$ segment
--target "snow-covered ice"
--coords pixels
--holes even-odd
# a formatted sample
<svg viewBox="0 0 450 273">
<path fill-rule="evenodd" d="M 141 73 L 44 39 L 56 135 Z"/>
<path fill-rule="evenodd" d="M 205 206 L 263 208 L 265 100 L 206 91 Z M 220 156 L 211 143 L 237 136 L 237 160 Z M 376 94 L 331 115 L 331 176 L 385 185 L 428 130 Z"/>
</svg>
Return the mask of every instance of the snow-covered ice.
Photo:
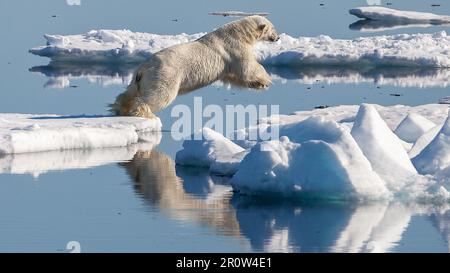
<svg viewBox="0 0 450 273">
<path fill-rule="evenodd" d="M 176 164 L 185 165 L 190 160 L 200 162 L 212 172 L 232 177 L 230 181 L 234 189 L 241 193 L 253 195 L 320 196 L 328 198 L 388 198 L 392 197 L 427 200 L 447 200 L 450 196 L 446 188 L 439 184 L 450 171 L 448 140 L 449 121 L 445 122 L 448 115 L 449 105 L 431 104 L 412 107 L 400 105 L 386 106 L 363 104 L 361 105 L 345 105 L 309 111 L 296 112 L 291 115 L 281 115 L 260 119 L 258 125 L 238 130 L 235 135 L 250 136 L 252 130 L 274 126 L 279 126 L 280 138 L 268 141 L 250 141 L 239 147 L 243 142 L 239 140 L 232 141 L 209 129 L 203 129 L 210 140 L 185 140 L 181 151 L 177 153 Z M 404 136 L 404 132 L 412 132 L 413 138 L 402 140 L 398 136 Z M 422 175 L 439 171 L 439 179 L 432 175 Z"/>
<path fill-rule="evenodd" d="M 88 62 L 140 62 L 146 59 L 154 53 L 168 47 L 178 44 L 184 43 L 195 40 L 204 35 L 206 33 L 199 33 L 191 35 L 186 34 L 172 35 L 163 35 L 135 32 L 128 30 L 93 30 L 81 35 L 44 35 L 48 45 L 31 49 L 30 52 L 37 55 L 48 57 L 55 61 Z"/>
<path fill-rule="evenodd" d="M 269 13 L 263 12 L 251 12 L 233 11 L 217 11 L 215 12 L 211 12 L 208 14 L 213 15 L 217 15 L 227 17 L 241 17 L 250 16 L 254 15 L 265 16 L 269 15 Z"/>
<path fill-rule="evenodd" d="M 373 168 L 384 180 L 389 189 L 398 191 L 408 179 L 413 175 L 417 173 L 407 153 L 400 140 L 391 130 L 387 125 L 373 106 L 366 104 L 362 104 L 356 116 L 354 124 L 352 128 L 351 134 L 371 164 Z"/>
<path fill-rule="evenodd" d="M 334 65 L 352 65 L 438 67 L 450 67 L 450 39 L 444 30 L 433 34 L 405 34 L 368 37 L 362 37 L 351 40 L 335 39 L 325 35 L 321 35 L 317 37 L 301 37 L 295 38 L 285 34 L 280 34 L 280 40 L 275 43 L 258 43 L 253 50 L 260 62 L 269 65 L 303 65 L 307 64 Z M 48 45 L 33 48 L 29 52 L 41 56 L 48 57 L 55 61 L 64 62 L 140 62 L 146 59 L 153 53 L 170 46 L 195 40 L 206 33 L 170 35 L 162 35 L 134 32 L 127 30 L 92 30 L 85 34 L 77 35 L 44 35 Z"/>
<path fill-rule="evenodd" d="M 277 194 L 290 195 L 298 193 L 306 193 L 310 195 L 318 195 L 325 194 L 331 197 L 347 197 L 351 195 L 378 196 L 387 195 L 387 190 L 379 176 L 373 171 L 368 160 L 364 156 L 357 144 L 346 128 L 334 122 L 321 117 L 312 117 L 301 122 L 280 128 L 281 139 L 256 144 L 244 158 L 230 181 L 232 185 L 242 193 L 251 194 Z"/>
<path fill-rule="evenodd" d="M 349 13 L 356 16 L 360 18 L 379 21 L 393 21 L 407 23 L 430 23 L 435 24 L 450 23 L 450 16 L 438 15 L 432 13 L 409 11 L 405 11 L 399 10 L 378 6 L 369 6 L 367 7 L 360 7 L 349 10 Z"/>
<path fill-rule="evenodd" d="M 0 114 L 0 155 L 68 149 L 87 149 L 111 147 L 122 147 L 137 143 L 140 141 L 154 141 L 154 136 L 153 132 L 160 132 L 162 125 L 158 117 L 152 120 L 143 118 L 129 117 L 95 116 L 69 116 L 47 115 L 17 114 Z"/>
<path fill-rule="evenodd" d="M 432 174 L 445 169 L 450 166 L 450 117 L 448 117 L 446 121 L 438 133 L 430 143 L 415 157 L 413 159 L 414 164 L 420 173 L 428 174 Z"/>
<path fill-rule="evenodd" d="M 244 149 L 214 130 L 207 128 L 203 128 L 201 132 L 197 132 L 201 137 L 195 137 L 191 140 L 183 143 L 183 149 L 176 154 L 176 163 L 181 165 L 190 166 L 206 167 L 211 168 L 212 171 L 219 171 L 223 174 L 233 174 L 235 171 L 234 167 L 242 158 L 234 156 L 239 154 L 244 151 Z M 204 140 L 201 139 L 203 135 Z"/>
<path fill-rule="evenodd" d="M 261 62 L 270 65 L 303 65 L 307 64 L 322 65 L 354 65 L 383 66 L 446 67 L 450 67 L 450 39 L 444 31 L 431 34 L 408 34 L 390 35 L 367 37 L 362 37 L 351 40 L 339 39 L 334 39 L 325 35 L 321 35 L 317 37 L 304 37 L 294 38 L 285 34 L 280 34 L 280 40 L 276 43 L 270 44 L 262 43 L 255 45 L 255 52 Z"/>
<path fill-rule="evenodd" d="M 405 118 L 397 127 L 395 130 L 395 134 L 401 139 L 407 142 L 412 143 L 416 142 L 416 140 L 429 130 L 436 126 L 436 124 L 420 115 L 413 113 L 409 113 Z"/>
</svg>

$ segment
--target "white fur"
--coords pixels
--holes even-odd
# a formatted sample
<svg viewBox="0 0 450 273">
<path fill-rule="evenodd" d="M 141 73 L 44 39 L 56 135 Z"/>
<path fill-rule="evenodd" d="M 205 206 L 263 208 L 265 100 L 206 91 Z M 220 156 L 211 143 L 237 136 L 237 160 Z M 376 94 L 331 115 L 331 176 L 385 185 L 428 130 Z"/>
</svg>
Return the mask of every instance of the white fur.
<svg viewBox="0 0 450 273">
<path fill-rule="evenodd" d="M 272 23 L 262 16 L 250 16 L 243 19 L 229 23 L 193 42 L 174 46 L 164 49 L 156 53 L 139 67 L 135 73 L 132 81 L 125 92 L 119 95 L 111 106 L 112 111 L 120 115 L 129 115 L 150 118 L 154 117 L 154 113 L 166 107 L 175 99 L 177 95 L 197 89 L 219 80 L 243 87 L 260 89 L 268 87 L 271 82 L 269 76 L 263 67 L 257 61 L 251 49 L 256 41 L 275 41 L 279 38 Z"/>
</svg>

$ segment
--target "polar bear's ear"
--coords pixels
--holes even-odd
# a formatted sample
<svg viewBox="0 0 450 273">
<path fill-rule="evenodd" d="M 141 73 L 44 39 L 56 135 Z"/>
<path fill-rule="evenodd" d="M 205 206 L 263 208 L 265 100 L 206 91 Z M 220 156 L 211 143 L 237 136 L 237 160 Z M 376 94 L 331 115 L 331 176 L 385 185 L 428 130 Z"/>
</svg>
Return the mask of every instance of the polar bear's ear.
<svg viewBox="0 0 450 273">
<path fill-rule="evenodd" d="M 267 24 L 261 23 L 263 24 L 259 24 L 258 26 L 258 30 L 261 30 L 259 31 L 264 32 L 265 28 L 266 30 Z"/>
</svg>

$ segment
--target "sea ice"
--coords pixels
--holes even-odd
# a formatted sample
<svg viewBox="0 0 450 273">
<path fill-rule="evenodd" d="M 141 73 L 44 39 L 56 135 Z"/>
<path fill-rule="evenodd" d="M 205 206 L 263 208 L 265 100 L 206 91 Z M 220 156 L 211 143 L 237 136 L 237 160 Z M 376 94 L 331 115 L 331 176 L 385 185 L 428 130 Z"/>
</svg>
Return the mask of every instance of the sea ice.
<svg viewBox="0 0 450 273">
<path fill-rule="evenodd" d="M 420 173 L 427 174 L 432 174 L 442 170 L 450 166 L 450 117 L 448 117 L 446 121 L 442 127 L 439 132 L 434 138 L 417 156 L 412 159 L 415 166 Z"/>
<path fill-rule="evenodd" d="M 450 16 L 438 15 L 432 13 L 409 11 L 405 11 L 388 8 L 384 7 L 376 6 L 371 6 L 369 7 L 361 7 L 355 8 L 350 10 L 349 13 L 358 17 L 371 20 L 382 21 L 392 21 L 408 23 L 430 23 L 435 24 L 450 23 Z"/>
<path fill-rule="evenodd" d="M 137 143 L 140 141 L 154 140 L 153 132 L 160 132 L 162 125 L 158 117 L 152 120 L 143 118 L 129 117 L 95 116 L 69 116 L 47 115 L 17 114 L 0 114 L 0 154 L 10 154 L 81 148 L 86 149 L 113 147 L 122 147 Z"/>
<path fill-rule="evenodd" d="M 234 189 L 242 194 L 295 196 L 300 195 L 340 198 L 365 197 L 370 198 L 405 198 L 437 201 L 449 199 L 450 195 L 445 186 L 437 183 L 443 181 L 447 175 L 450 161 L 447 157 L 449 121 L 442 126 L 448 113 L 449 105 L 431 104 L 412 107 L 403 105 L 385 106 L 363 104 L 359 107 L 355 105 L 345 105 L 309 111 L 296 112 L 291 115 L 279 115 L 261 119 L 257 125 L 238 130 L 234 136 L 249 137 L 252 130 L 267 129 L 273 126 L 279 126 L 280 138 L 267 141 L 255 140 L 244 142 L 230 140 L 208 128 L 207 135 L 212 136 L 213 140 L 184 141 L 183 150 L 178 152 L 177 163 L 181 165 L 193 162 L 201 162 L 213 172 L 212 167 L 217 163 L 214 173 L 231 177 L 230 182 Z M 399 128 L 397 133 L 409 131 L 414 132 L 416 141 L 409 155 L 408 151 L 414 143 L 407 143 L 394 134 L 394 128 Z M 421 175 L 428 166 L 435 167 L 432 172 L 440 171 L 439 178 L 428 175 Z M 412 153 L 419 154 L 411 163 Z M 383 247 L 372 245 L 374 251 Z M 217 147 L 217 156 L 212 147 Z M 432 124 L 438 124 L 426 131 Z M 240 146 L 234 143 L 245 144 Z"/>
<path fill-rule="evenodd" d="M 405 141 L 410 143 L 414 143 L 418 138 L 431 129 L 437 125 L 420 115 L 413 113 L 409 113 L 405 118 L 397 127 L 395 130 L 395 134 L 401 139 Z"/>
<path fill-rule="evenodd" d="M 450 39 L 444 31 L 432 34 L 408 34 L 362 37 L 351 40 L 335 39 L 325 35 L 321 35 L 317 37 L 300 37 L 296 38 L 281 33 L 279 42 L 273 43 L 262 42 L 255 45 L 254 52 L 261 63 L 269 65 L 302 65 L 309 64 L 332 65 L 351 65 L 437 67 L 450 67 L 450 60 L 449 49 Z M 145 33 L 132 32 L 128 30 L 92 30 L 85 34 L 77 35 L 44 35 L 48 45 L 33 48 L 29 52 L 41 56 L 48 57 L 55 61 L 84 63 L 101 62 L 111 63 L 118 62 L 140 62 L 146 59 L 153 53 L 170 46 L 195 40 L 206 33 L 170 35 L 161 35 Z"/>
<path fill-rule="evenodd" d="M 368 104 L 362 104 L 356 116 L 354 124 L 352 128 L 351 134 L 356 141 L 366 157 L 370 161 L 373 168 L 384 180 L 389 189 L 397 191 L 403 186 L 402 183 L 412 175 L 417 173 L 410 159 L 399 138 L 389 128 L 373 106 Z"/>
<path fill-rule="evenodd" d="M 223 174 L 233 173 L 233 166 L 240 161 L 238 154 L 244 151 L 244 149 L 214 130 L 207 128 L 203 128 L 201 131 L 194 134 L 193 138 L 183 142 L 183 149 L 177 153 L 175 162 L 180 165 L 191 166 L 205 167 L 209 168 L 212 167 L 212 171 L 218 172 L 223 168 Z"/>
</svg>

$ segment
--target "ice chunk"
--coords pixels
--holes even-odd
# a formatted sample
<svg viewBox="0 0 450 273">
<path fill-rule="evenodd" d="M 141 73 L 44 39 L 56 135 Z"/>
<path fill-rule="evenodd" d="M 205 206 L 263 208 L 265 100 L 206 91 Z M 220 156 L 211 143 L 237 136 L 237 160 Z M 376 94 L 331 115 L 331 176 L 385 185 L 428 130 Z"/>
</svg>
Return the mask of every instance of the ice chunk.
<svg viewBox="0 0 450 273">
<path fill-rule="evenodd" d="M 312 117 L 306 120 L 285 128 L 280 128 L 281 137 L 279 141 L 260 142 L 252 148 L 249 154 L 243 159 L 231 181 L 233 188 L 243 193 L 256 194 L 273 193 L 289 195 L 301 193 L 307 193 L 311 195 L 325 195 L 329 197 L 349 197 L 359 195 L 377 197 L 387 195 L 387 191 L 382 180 L 375 172 L 346 128 L 332 121 L 327 120 L 322 117 Z"/>
<path fill-rule="evenodd" d="M 263 12 L 251 12 L 233 11 L 218 11 L 216 12 L 211 12 L 208 14 L 213 15 L 217 15 L 227 17 L 227 16 L 232 17 L 241 17 L 250 16 L 254 15 L 265 16 L 269 15 L 269 13 Z"/>
<path fill-rule="evenodd" d="M 393 21 L 407 23 L 431 23 L 435 24 L 450 23 L 450 16 L 438 15 L 432 13 L 409 11 L 405 11 L 388 8 L 384 7 L 376 6 L 372 6 L 368 7 L 360 7 L 350 10 L 349 13 L 358 17 L 361 18 L 380 21 Z"/>
<path fill-rule="evenodd" d="M 162 126 L 161 122 L 159 118 L 151 119 L 146 119 L 134 117 L 90 116 L 69 116 L 47 115 L 15 114 L 0 114 L 0 154 L 9 154 L 81 148 L 86 149 L 112 147 L 121 147 L 136 143 L 140 141 L 146 141 L 151 136 L 151 132 L 160 131 Z"/>
<path fill-rule="evenodd" d="M 409 113 L 405 118 L 398 126 L 395 130 L 395 134 L 401 139 L 405 141 L 410 143 L 414 143 L 419 137 L 432 128 L 436 126 L 436 124 L 432 122 L 420 115 L 413 113 Z"/>
<path fill-rule="evenodd" d="M 363 104 L 358 109 L 358 105 L 344 105 L 309 111 L 300 111 L 290 115 L 280 115 L 260 119 L 257 125 L 239 130 L 236 134 L 242 137 L 248 136 L 251 131 L 260 129 L 269 130 L 271 126 L 279 126 L 280 139 L 268 141 L 256 140 L 238 143 L 245 144 L 246 150 L 242 148 L 232 149 L 225 155 L 209 157 L 212 153 L 201 152 L 200 161 L 205 159 L 210 172 L 232 176 L 231 183 L 234 189 L 241 193 L 252 195 L 270 195 L 320 197 L 329 198 L 376 197 L 387 197 L 436 202 L 448 200 L 450 195 L 446 187 L 438 183 L 448 180 L 450 166 L 444 167 L 435 176 L 418 174 L 406 151 L 413 145 L 400 139 L 391 131 L 400 125 L 407 115 L 417 114 L 436 124 L 442 124 L 449 109 L 449 105 L 431 104 L 411 107 L 402 105 L 384 106 Z M 440 130 L 441 125 L 437 125 L 417 139 L 410 154 L 419 152 Z M 377 251 L 389 246 L 374 243 L 367 247 L 367 251 Z M 201 149 L 184 149 L 186 158 L 190 154 L 198 155 Z M 216 132 L 221 143 L 236 145 Z M 197 157 L 193 161 L 199 162 Z"/>
<path fill-rule="evenodd" d="M 186 140 L 183 143 L 183 149 L 177 152 L 175 162 L 180 165 L 189 166 L 209 167 L 214 164 L 213 170 L 219 172 L 223 167 L 225 173 L 230 173 L 229 169 L 233 169 L 232 165 L 237 160 L 234 156 L 244 151 L 244 149 L 222 135 L 209 128 L 204 128 L 192 136 L 192 139 Z"/>
<path fill-rule="evenodd" d="M 186 34 L 172 35 L 162 35 L 146 33 L 134 32 L 127 30 L 110 30 L 101 29 L 97 30 L 93 30 L 81 35 L 43 35 L 47 41 L 47 45 L 31 49 L 30 52 L 37 55 L 48 57 L 56 61 L 93 62 L 121 62 L 125 63 L 136 62 L 141 62 L 145 60 L 155 52 L 171 46 L 195 40 L 204 35 L 206 33 L 199 33 L 191 35 Z"/>
<path fill-rule="evenodd" d="M 442 170 L 446 168 L 450 165 L 450 117 L 447 117 L 446 121 L 439 132 L 434 138 L 417 156 L 412 159 L 415 166 L 420 173 L 427 174 L 432 174 L 438 171 Z"/>
<path fill-rule="evenodd" d="M 444 124 L 439 124 L 441 125 L 437 125 L 425 133 L 417 139 L 413 146 L 409 151 L 408 154 L 409 154 L 410 158 L 413 158 L 419 154 L 436 136 L 440 131 L 443 125 Z"/>
<path fill-rule="evenodd" d="M 407 153 L 403 147 L 401 141 L 389 128 L 376 110 L 374 106 L 367 104 L 361 104 L 352 129 L 351 134 L 367 158 L 371 163 L 373 168 L 385 181 L 389 189 L 393 189 L 398 190 L 403 184 L 408 177 L 417 173 Z"/>
</svg>

